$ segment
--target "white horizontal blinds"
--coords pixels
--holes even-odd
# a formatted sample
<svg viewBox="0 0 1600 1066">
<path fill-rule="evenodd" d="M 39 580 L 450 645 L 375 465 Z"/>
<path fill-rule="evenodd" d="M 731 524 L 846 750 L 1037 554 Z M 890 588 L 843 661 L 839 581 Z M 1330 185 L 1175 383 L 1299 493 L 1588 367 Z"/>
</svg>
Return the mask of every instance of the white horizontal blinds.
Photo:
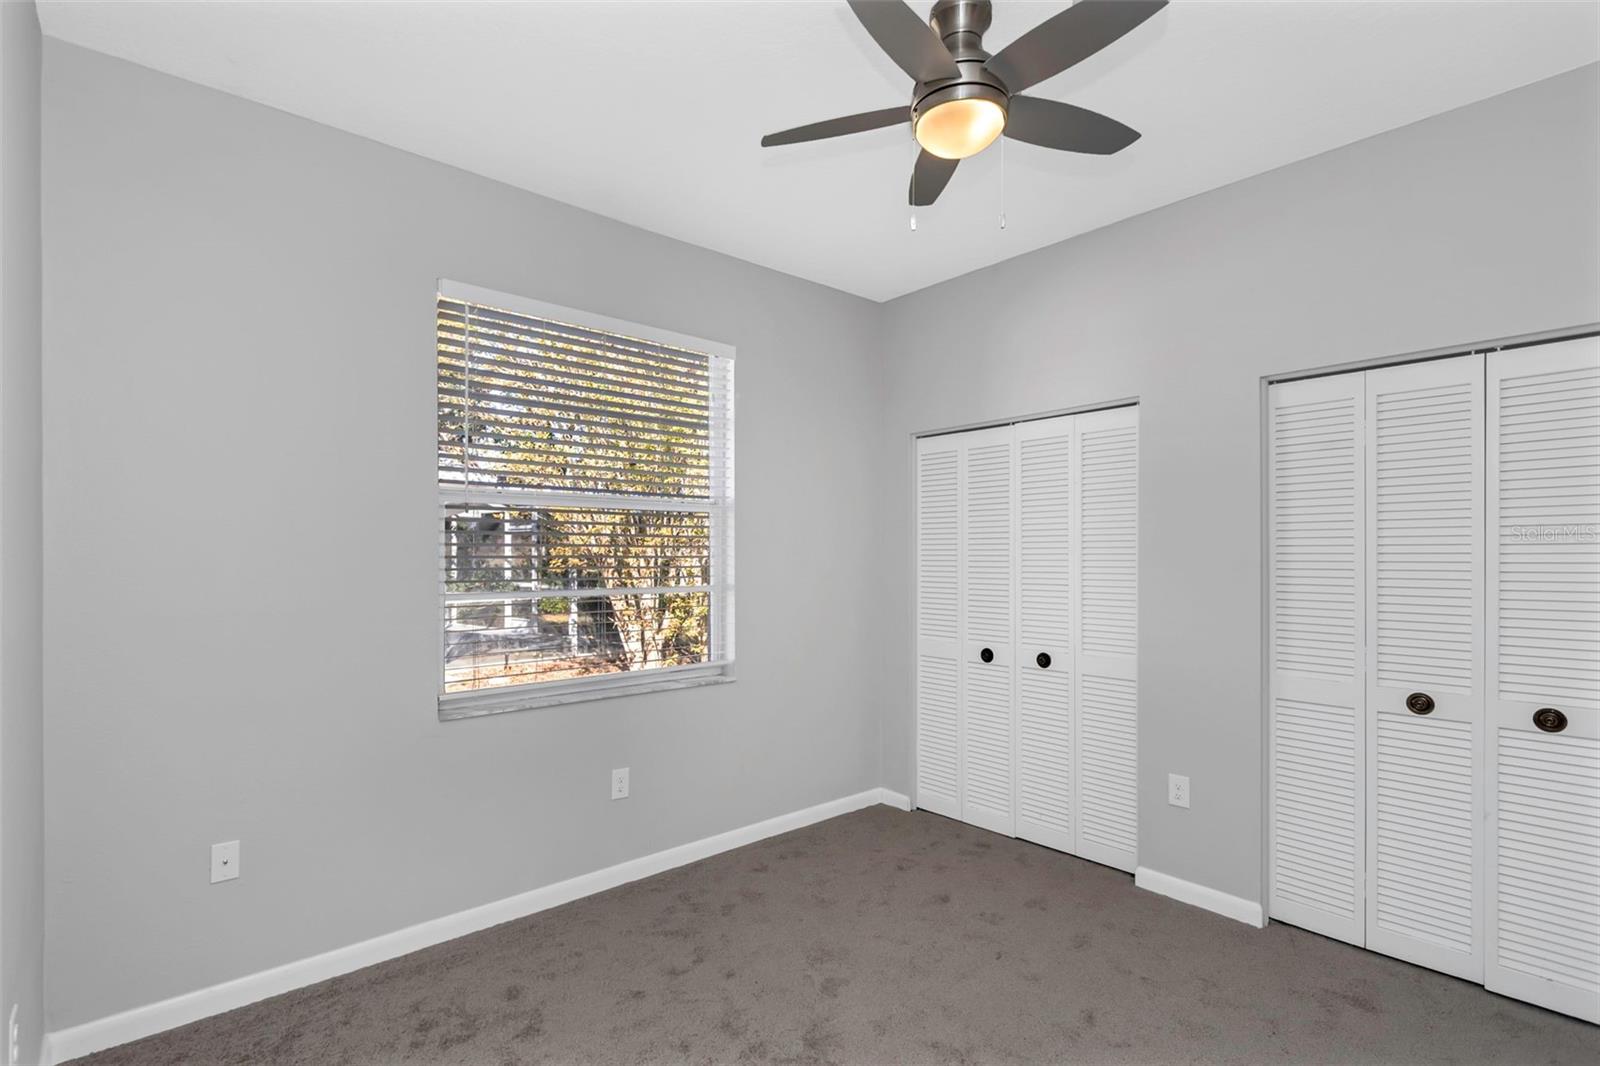
<svg viewBox="0 0 1600 1066">
<path fill-rule="evenodd" d="M 1075 660 L 1078 758 L 1076 852 L 1086 858 L 1131 871 L 1137 866 L 1137 704 L 1138 407 L 1130 406 L 1074 416 L 1077 551 L 1075 557 L 1078 585 Z"/>
<path fill-rule="evenodd" d="M 444 696 L 530 683 L 724 662 L 731 657 L 732 529 L 732 360 L 728 356 L 579 320 L 580 314 L 451 285 L 437 298 L 438 406 L 437 421 Z"/>
<path fill-rule="evenodd" d="M 714 354 L 710 360 L 710 386 L 709 423 L 712 445 L 710 453 L 711 579 L 714 585 L 710 640 L 712 661 L 730 662 L 735 659 L 735 586 L 736 582 L 735 521 L 735 374 L 734 359 Z"/>
<path fill-rule="evenodd" d="M 1482 357 L 1468 356 L 1366 373 L 1368 634 L 1367 711 L 1369 726 L 1367 946 L 1468 979 L 1481 979 L 1480 807 L 1483 695 L 1484 429 Z"/>
<path fill-rule="evenodd" d="M 1075 820 L 1077 743 L 1073 699 L 1072 603 L 1077 593 L 1073 563 L 1076 535 L 1073 530 L 1073 422 L 1070 416 L 1017 425 L 1018 499 L 1018 550 L 1017 763 L 1017 836 L 1066 851 L 1075 849 Z"/>
<path fill-rule="evenodd" d="M 445 510 L 446 548 L 443 559 L 447 602 L 462 602 L 500 599 L 511 593 L 604 588 L 636 588 L 706 586 L 710 584 L 710 519 L 707 513 L 570 508 L 520 509 L 498 507 L 448 506 Z"/>
<path fill-rule="evenodd" d="M 718 369 L 710 355 L 441 296 L 438 302 L 440 480 L 444 483 L 583 491 L 620 495 L 711 498 L 714 461 L 722 459 L 723 444 L 712 437 L 713 379 Z"/>
<path fill-rule="evenodd" d="M 444 691 L 450 693 L 598 674 L 705 663 L 711 659 L 711 516 L 707 513 L 593 508 L 525 508 L 447 503 L 442 509 L 441 575 L 446 642 Z"/>
<path fill-rule="evenodd" d="M 545 601 L 509 601 L 502 604 L 452 603 L 445 608 L 445 627 L 454 639 L 448 643 L 444 668 L 446 693 L 478 691 L 528 683 L 565 680 L 705 662 L 708 658 L 704 622 L 710 611 L 710 597 L 706 592 L 672 593 L 643 592 L 595 597 L 573 596 Z M 528 638 L 538 632 L 538 639 L 507 639 L 507 634 Z"/>
<path fill-rule="evenodd" d="M 1489 870 L 1485 979 L 1491 989 L 1600 1023 L 1600 339 L 1590 338 L 1492 354 L 1488 357 L 1489 463 Z M 1541 730 L 1534 716 L 1540 715 L 1559 732 Z"/>
<path fill-rule="evenodd" d="M 1364 942 L 1364 729 L 1362 716 L 1363 524 L 1362 375 L 1348 375 L 1274 385 L 1268 394 L 1269 518 L 1270 817 L 1269 916 L 1356 944 Z"/>
<path fill-rule="evenodd" d="M 965 549 L 963 559 L 963 647 L 962 818 L 973 824 L 1009 835 L 1014 834 L 1013 635 L 1015 600 L 1013 430 L 1007 426 L 962 435 L 963 457 L 962 519 Z"/>
<path fill-rule="evenodd" d="M 917 504 L 916 617 L 917 806 L 950 817 L 960 817 L 960 722 L 959 703 L 961 663 L 960 443 L 957 437 L 924 438 L 917 442 L 916 477 Z"/>
</svg>

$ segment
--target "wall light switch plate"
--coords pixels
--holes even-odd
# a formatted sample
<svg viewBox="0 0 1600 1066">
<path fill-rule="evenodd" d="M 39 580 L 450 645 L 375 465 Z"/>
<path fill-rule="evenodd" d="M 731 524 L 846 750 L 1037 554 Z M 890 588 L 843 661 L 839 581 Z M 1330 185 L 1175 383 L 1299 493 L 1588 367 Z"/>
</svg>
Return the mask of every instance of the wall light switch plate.
<svg viewBox="0 0 1600 1066">
<path fill-rule="evenodd" d="M 240 842 L 236 840 L 223 843 L 214 844 L 211 849 L 211 884 L 234 879 L 239 876 L 240 854 Z"/>
<path fill-rule="evenodd" d="M 611 779 L 611 799 L 615 800 L 627 798 L 629 794 L 629 768 L 621 768 L 612 770 Z"/>
<path fill-rule="evenodd" d="M 1168 784 L 1169 782 L 1168 801 L 1170 805 L 1183 808 L 1190 808 L 1190 779 L 1185 775 L 1169 774 Z"/>
</svg>

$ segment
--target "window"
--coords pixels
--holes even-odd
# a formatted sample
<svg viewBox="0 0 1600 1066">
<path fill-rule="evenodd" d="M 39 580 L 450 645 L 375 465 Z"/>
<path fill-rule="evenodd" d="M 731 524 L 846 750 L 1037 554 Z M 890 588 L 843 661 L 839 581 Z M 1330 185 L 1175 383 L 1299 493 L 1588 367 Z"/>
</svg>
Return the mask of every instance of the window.
<svg viewBox="0 0 1600 1066">
<path fill-rule="evenodd" d="M 733 350 L 721 345 L 442 281 L 437 304 L 437 424 L 442 623 L 440 717 L 450 718 L 732 679 Z"/>
</svg>

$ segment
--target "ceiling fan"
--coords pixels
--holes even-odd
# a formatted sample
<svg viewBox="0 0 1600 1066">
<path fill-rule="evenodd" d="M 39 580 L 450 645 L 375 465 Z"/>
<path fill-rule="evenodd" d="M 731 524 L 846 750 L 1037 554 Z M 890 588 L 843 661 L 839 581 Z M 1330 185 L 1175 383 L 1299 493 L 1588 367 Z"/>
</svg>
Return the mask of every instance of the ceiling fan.
<svg viewBox="0 0 1600 1066">
<path fill-rule="evenodd" d="M 932 205 L 947 185 L 960 160 L 982 151 L 1001 135 L 1058 150 L 1107 155 L 1120 151 L 1141 137 L 1137 131 L 1104 115 L 1061 102 L 1020 95 L 1025 90 L 1091 56 L 1133 30 L 1165 6 L 1168 0 L 1082 0 L 1035 27 L 992 56 L 982 48 L 982 36 L 992 22 L 992 0 L 936 0 L 926 23 L 902 0 L 848 0 L 850 8 L 883 51 L 915 81 L 910 108 L 898 106 L 813 123 L 765 136 L 760 145 L 767 147 L 818 140 L 911 122 L 914 135 L 922 149 L 913 168 L 909 197 L 912 206 Z"/>
</svg>

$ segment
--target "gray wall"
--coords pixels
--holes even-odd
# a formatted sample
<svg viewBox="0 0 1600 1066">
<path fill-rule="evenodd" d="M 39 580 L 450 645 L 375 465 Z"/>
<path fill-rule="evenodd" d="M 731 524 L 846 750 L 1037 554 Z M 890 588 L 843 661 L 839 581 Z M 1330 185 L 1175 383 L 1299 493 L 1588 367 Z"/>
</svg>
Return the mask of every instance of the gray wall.
<svg viewBox="0 0 1600 1066">
<path fill-rule="evenodd" d="M 1142 403 L 1140 582 L 1140 863 L 1144 866 L 1251 900 L 1261 899 L 1262 796 L 1260 379 L 1264 375 L 1600 321 L 1600 174 L 1597 170 L 1600 68 L 1592 66 L 1185 201 L 895 301 L 887 306 L 887 404 L 881 470 L 890 495 L 889 543 L 911 544 L 910 433 L 1131 396 Z M 885 731 L 885 785 L 905 791 L 911 782 L 911 643 L 906 629 L 886 626 L 893 639 Z M 909 568 L 892 568 L 889 618 L 910 617 Z M 1164 803 L 1168 772 L 1192 776 L 1192 809 Z"/>
<path fill-rule="evenodd" d="M 642 231 L 118 60 L 48 40 L 45 55 L 45 482 L 49 1005 L 53 1028 L 73 1025 L 880 784 L 881 619 L 861 598 L 877 570 L 858 520 L 877 508 L 878 305 Z M 739 681 L 728 685 L 440 724 L 435 716 L 436 594 L 433 301 L 440 275 L 737 345 Z M 241 879 L 207 884 L 210 843 L 241 838 Z M 609 770 L 632 768 L 632 799 L 609 801 Z"/>
<path fill-rule="evenodd" d="M 0 3 L 0 1041 L 13 1003 L 19 1006 L 20 1047 L 25 1063 L 37 1053 L 43 1032 L 43 707 L 40 620 L 41 609 L 40 220 L 40 32 L 32 3 Z"/>
</svg>

